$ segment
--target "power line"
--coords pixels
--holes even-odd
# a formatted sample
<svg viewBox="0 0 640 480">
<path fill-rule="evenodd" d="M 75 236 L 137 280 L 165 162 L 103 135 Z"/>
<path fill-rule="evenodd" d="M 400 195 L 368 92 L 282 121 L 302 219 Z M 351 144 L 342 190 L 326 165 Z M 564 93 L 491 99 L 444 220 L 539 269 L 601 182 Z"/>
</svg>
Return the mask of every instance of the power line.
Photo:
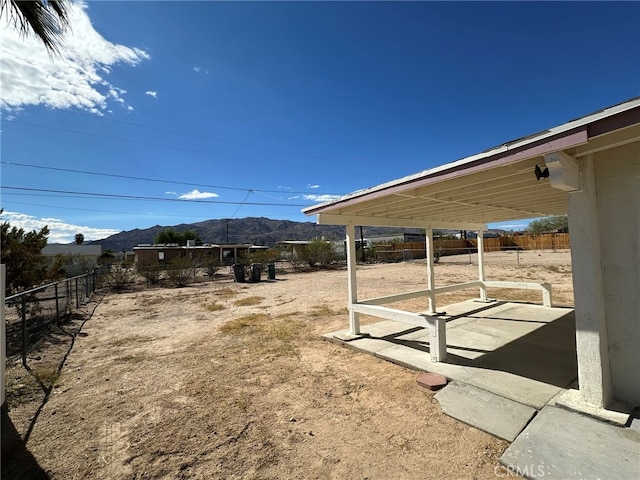
<svg viewBox="0 0 640 480">
<path fill-rule="evenodd" d="M 215 142 L 274 151 L 279 152 L 312 158 L 328 160 L 336 162 L 342 161 L 334 158 L 321 155 L 295 151 L 274 147 L 253 144 L 218 138 L 187 132 L 161 127 L 147 125 L 111 118 L 104 116 L 96 116 L 74 111 L 66 110 L 62 112 L 70 114 L 107 121 L 154 130 L 160 131 L 207 140 Z"/>
<path fill-rule="evenodd" d="M 214 155 L 210 152 L 168 145 L 164 145 L 155 143 L 136 140 L 127 139 L 105 135 L 62 128 L 13 120 L 12 123 L 22 125 L 70 133 L 91 136 L 93 137 L 119 141 L 155 147 L 165 148 L 211 156 Z M 250 158 L 239 156 L 224 154 L 216 154 L 217 156 L 231 158 L 239 160 L 252 161 L 257 161 Z"/>
<path fill-rule="evenodd" d="M 38 165 L 4 161 L 0 161 L 0 164 L 11 166 L 40 169 L 70 173 L 117 178 L 160 183 L 198 187 L 233 190 L 236 191 L 289 194 L 312 194 L 306 190 L 306 192 L 285 190 L 267 190 L 236 187 L 229 187 L 225 186 L 184 182 L 151 178 L 99 172 Z M 339 193 L 323 192 L 313 192 L 314 195 L 340 195 Z"/>
<path fill-rule="evenodd" d="M 305 207 L 309 204 L 294 204 L 272 203 L 248 202 L 220 201 L 197 199 L 185 199 L 169 198 L 141 196 L 101 193 L 68 191 L 49 189 L 41 189 L 22 187 L 0 186 L 0 189 L 5 189 L 14 190 L 35 192 L 54 193 L 72 195 L 79 195 L 88 196 L 94 198 L 105 198 L 129 200 L 159 201 L 182 202 L 213 204 L 248 205 L 261 206 L 296 207 Z"/>
<path fill-rule="evenodd" d="M 231 218 L 234 218 L 237 213 L 242 206 L 242 205 L 246 204 L 246 201 L 251 194 L 252 192 L 250 189 L 249 191 L 243 200 L 238 206 L 232 215 Z"/>
<path fill-rule="evenodd" d="M 23 202 L 18 202 L 10 200 L 8 201 L 3 198 L 2 204 L 31 206 L 61 209 L 65 210 L 82 211 L 86 211 L 94 213 L 111 213 L 115 214 L 136 216 L 147 215 L 157 217 L 167 217 L 190 218 L 202 218 L 204 215 L 165 214 L 165 213 L 160 214 L 152 213 L 144 213 L 127 211 L 117 211 L 74 207 L 70 207 L 51 205 L 46 205 Z M 16 194 L 8 194 L 12 196 Z M 28 193 L 23 195 L 29 195 Z M 68 198 L 67 196 L 62 198 Z"/>
</svg>

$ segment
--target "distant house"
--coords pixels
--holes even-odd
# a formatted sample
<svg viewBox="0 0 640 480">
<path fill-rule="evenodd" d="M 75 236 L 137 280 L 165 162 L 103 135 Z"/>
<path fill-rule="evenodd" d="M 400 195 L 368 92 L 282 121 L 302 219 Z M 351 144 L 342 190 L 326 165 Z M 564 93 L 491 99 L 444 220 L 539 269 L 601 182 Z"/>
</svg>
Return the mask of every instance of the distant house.
<svg viewBox="0 0 640 480">
<path fill-rule="evenodd" d="M 137 265 L 148 263 L 157 262 L 161 264 L 169 263 L 176 258 L 184 257 L 195 260 L 210 258 L 214 258 L 223 264 L 229 265 L 248 256 L 250 251 L 263 248 L 254 246 L 249 244 L 224 244 L 220 245 L 214 244 L 195 245 L 192 241 L 188 241 L 188 245 L 170 244 L 141 244 L 133 248 L 134 258 L 134 264 Z"/>
<path fill-rule="evenodd" d="M 102 249 L 101 245 L 84 245 L 70 244 L 66 245 L 60 244 L 52 244 L 46 246 L 41 253 L 52 263 L 55 257 L 60 256 L 66 257 L 63 267 L 65 269 L 67 276 L 71 276 L 80 275 L 96 267 L 98 262 L 98 258 L 102 255 Z"/>
</svg>

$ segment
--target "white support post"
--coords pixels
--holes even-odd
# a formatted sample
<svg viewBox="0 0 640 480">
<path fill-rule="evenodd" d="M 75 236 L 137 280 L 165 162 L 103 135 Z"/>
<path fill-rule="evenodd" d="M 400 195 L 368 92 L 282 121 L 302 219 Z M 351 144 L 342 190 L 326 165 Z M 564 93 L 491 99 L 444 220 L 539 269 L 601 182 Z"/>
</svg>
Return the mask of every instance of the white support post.
<svg viewBox="0 0 640 480">
<path fill-rule="evenodd" d="M 580 162 L 582 186 L 580 191 L 570 192 L 568 196 L 569 228 L 571 232 L 571 250 L 575 303 L 576 337 L 579 391 L 582 399 L 588 403 L 605 408 L 613 398 L 610 368 L 609 349 L 603 275 L 600 230 L 598 222 L 598 209 L 594 159 L 593 155 L 589 155 Z"/>
<path fill-rule="evenodd" d="M 434 257 L 433 228 L 426 228 L 426 247 L 427 269 L 427 289 L 429 290 L 428 299 L 428 311 L 431 315 L 436 313 L 435 282 Z"/>
<path fill-rule="evenodd" d="M 0 405 L 4 405 L 6 400 L 5 381 L 6 355 L 6 330 L 4 314 L 5 306 L 5 291 L 6 287 L 5 282 L 6 277 L 5 274 L 5 266 L 3 263 L 0 267 L 0 373 Z"/>
<path fill-rule="evenodd" d="M 487 294 L 486 287 L 484 284 L 485 279 L 484 260 L 484 252 L 483 231 L 478 229 L 477 234 L 478 265 L 479 279 L 480 283 L 481 281 L 480 288 L 480 301 L 487 301 Z"/>
<path fill-rule="evenodd" d="M 430 329 L 430 353 L 431 361 L 435 363 L 445 361 L 447 356 L 446 345 L 446 318 L 438 316 L 431 316 L 426 318 Z"/>
<path fill-rule="evenodd" d="M 347 255 L 348 277 L 348 297 L 349 325 L 350 333 L 354 335 L 359 335 L 360 333 L 359 314 L 353 309 L 353 305 L 357 302 L 357 289 L 356 266 L 355 225 L 346 225 L 346 245 Z"/>
</svg>

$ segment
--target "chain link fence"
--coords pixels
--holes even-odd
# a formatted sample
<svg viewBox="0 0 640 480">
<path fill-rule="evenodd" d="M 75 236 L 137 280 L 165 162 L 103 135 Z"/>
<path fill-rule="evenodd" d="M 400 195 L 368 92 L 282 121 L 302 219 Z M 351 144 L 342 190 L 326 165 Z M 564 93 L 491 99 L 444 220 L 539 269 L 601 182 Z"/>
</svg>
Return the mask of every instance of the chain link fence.
<svg viewBox="0 0 640 480">
<path fill-rule="evenodd" d="M 62 368 L 80 330 L 95 308 L 102 277 L 109 269 L 101 268 L 86 274 L 35 288 L 5 298 L 6 356 L 6 371 L 5 375 L 6 405 L 12 426 L 22 442 L 26 443 L 33 427 L 43 406 L 54 389 Z"/>
</svg>

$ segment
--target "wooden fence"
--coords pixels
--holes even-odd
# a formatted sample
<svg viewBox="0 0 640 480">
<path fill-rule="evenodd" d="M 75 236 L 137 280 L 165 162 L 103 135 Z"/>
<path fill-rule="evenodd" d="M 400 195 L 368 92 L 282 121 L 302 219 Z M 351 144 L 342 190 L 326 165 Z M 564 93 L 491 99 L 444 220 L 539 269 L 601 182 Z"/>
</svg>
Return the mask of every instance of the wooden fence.
<svg viewBox="0 0 640 480">
<path fill-rule="evenodd" d="M 488 238 L 484 238 L 484 251 L 488 252 L 519 249 L 524 250 L 557 250 L 570 248 L 569 233 L 552 233 L 554 234 L 522 235 Z M 426 247 L 424 242 L 393 243 L 382 242 L 374 244 L 375 257 L 381 260 L 402 260 L 426 258 Z M 434 239 L 434 251 L 440 256 L 463 254 L 477 249 L 477 239 Z"/>
</svg>

